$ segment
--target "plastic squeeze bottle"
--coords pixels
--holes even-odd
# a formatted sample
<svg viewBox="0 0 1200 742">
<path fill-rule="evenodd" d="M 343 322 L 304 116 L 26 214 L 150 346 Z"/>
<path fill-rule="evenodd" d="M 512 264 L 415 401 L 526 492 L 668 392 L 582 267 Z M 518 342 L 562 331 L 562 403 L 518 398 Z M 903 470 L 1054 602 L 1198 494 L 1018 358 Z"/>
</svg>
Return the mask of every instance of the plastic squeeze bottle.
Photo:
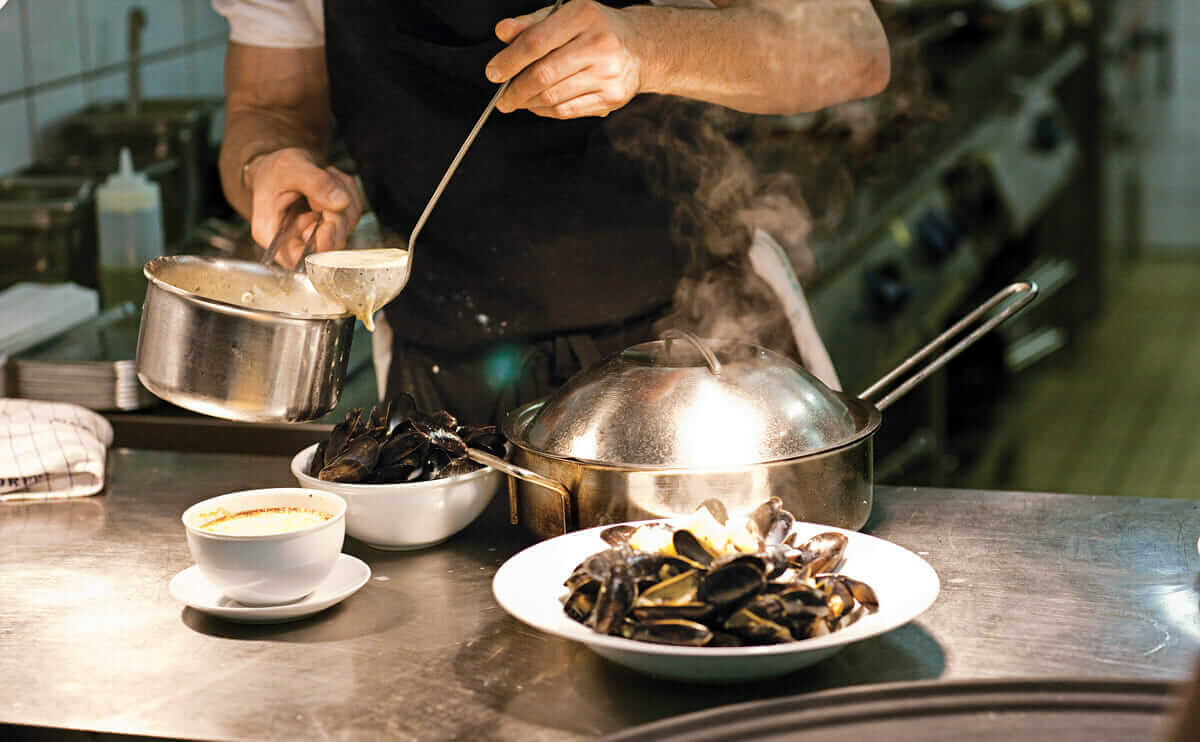
<svg viewBox="0 0 1200 742">
<path fill-rule="evenodd" d="M 107 307 L 130 301 L 140 305 L 144 299 L 147 284 L 141 269 L 147 261 L 163 254 L 164 235 L 163 230 L 160 186 L 134 170 L 130 150 L 124 146 L 120 151 L 118 172 L 112 174 L 97 188 L 96 196 L 99 248 L 99 266 L 102 306 Z"/>
</svg>

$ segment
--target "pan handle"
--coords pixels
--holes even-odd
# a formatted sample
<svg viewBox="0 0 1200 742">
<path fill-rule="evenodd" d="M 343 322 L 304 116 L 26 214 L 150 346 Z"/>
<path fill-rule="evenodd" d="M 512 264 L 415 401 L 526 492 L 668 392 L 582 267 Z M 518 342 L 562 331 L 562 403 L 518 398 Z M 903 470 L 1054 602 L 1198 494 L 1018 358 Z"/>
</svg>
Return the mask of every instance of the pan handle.
<svg viewBox="0 0 1200 742">
<path fill-rule="evenodd" d="M 937 337 L 912 355 L 897 367 L 861 393 L 860 398 L 873 403 L 880 411 L 888 407 L 987 333 L 1024 308 L 1036 297 L 1039 290 L 1035 282 L 1016 282 L 1004 288 Z M 872 398 L 894 384 L 898 380 L 911 371 L 933 353 L 961 334 L 982 316 L 1012 296 L 1019 297 L 1000 312 L 983 323 L 876 402 Z"/>
<path fill-rule="evenodd" d="M 512 478 L 526 481 L 552 491 L 560 498 L 563 520 L 563 533 L 568 533 L 572 522 L 571 503 L 571 495 L 564 485 L 555 480 L 475 448 L 468 448 L 468 457 L 475 462 L 492 467 L 508 475 Z M 518 524 L 518 514 L 516 490 L 510 478 L 509 494 L 510 522 L 514 525 Z"/>
</svg>

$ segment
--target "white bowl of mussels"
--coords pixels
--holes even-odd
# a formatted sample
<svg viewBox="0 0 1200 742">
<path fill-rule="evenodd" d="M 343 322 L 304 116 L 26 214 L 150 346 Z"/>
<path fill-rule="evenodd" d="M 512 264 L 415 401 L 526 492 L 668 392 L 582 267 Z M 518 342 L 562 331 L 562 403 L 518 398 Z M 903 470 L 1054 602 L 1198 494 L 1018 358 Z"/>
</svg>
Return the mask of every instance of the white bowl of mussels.
<svg viewBox="0 0 1200 742">
<path fill-rule="evenodd" d="M 889 541 L 856 532 L 813 523 L 795 522 L 774 497 L 753 513 L 734 519 L 703 506 L 694 516 L 596 527 L 547 540 L 523 550 L 506 561 L 493 578 L 493 592 L 500 605 L 514 617 L 544 632 L 583 643 L 601 657 L 650 675 L 691 682 L 731 683 L 784 675 L 827 658 L 844 647 L 904 625 L 929 609 L 941 590 L 937 573 L 921 557 Z"/>
<path fill-rule="evenodd" d="M 505 475 L 491 467 L 480 466 L 458 453 L 461 442 L 503 457 L 505 440 L 490 426 L 462 426 L 446 413 L 393 415 L 389 418 L 385 407 L 367 412 L 352 409 L 325 440 L 306 447 L 293 457 L 290 469 L 301 486 L 337 494 L 346 501 L 346 533 L 380 550 L 412 550 L 439 544 L 465 528 L 481 514 L 504 482 Z"/>
</svg>

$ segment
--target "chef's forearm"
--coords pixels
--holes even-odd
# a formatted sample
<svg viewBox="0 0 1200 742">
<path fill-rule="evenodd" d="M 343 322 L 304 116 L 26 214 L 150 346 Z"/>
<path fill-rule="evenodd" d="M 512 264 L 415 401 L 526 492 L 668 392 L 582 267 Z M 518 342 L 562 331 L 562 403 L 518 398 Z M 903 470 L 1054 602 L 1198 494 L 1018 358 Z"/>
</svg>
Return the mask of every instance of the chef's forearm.
<svg viewBox="0 0 1200 742">
<path fill-rule="evenodd" d="M 246 218 L 250 216 L 251 195 L 247 185 L 245 168 L 259 155 L 290 147 L 298 147 L 311 153 L 319 161 L 327 150 L 331 129 L 327 75 L 323 48 L 281 49 L 247 46 L 231 42 L 227 53 L 225 74 L 226 96 L 226 119 L 219 160 L 219 169 L 224 192 L 231 205 Z"/>
<path fill-rule="evenodd" d="M 718 0 L 719 9 L 711 10 L 642 6 L 627 8 L 636 21 L 644 65 L 641 92 L 677 95 L 712 102 L 747 112 L 785 114 L 809 111 L 878 93 L 886 86 L 890 76 L 890 56 L 886 36 L 869 0 Z"/>
</svg>

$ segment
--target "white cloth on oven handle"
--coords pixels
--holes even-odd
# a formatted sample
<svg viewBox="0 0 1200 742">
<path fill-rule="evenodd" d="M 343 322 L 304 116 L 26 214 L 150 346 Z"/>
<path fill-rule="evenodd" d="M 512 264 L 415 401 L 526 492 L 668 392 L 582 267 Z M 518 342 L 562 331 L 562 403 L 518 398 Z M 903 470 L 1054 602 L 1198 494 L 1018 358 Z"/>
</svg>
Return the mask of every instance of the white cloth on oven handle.
<svg viewBox="0 0 1200 742">
<path fill-rule="evenodd" d="M 803 366 L 831 389 L 841 391 L 841 385 L 831 358 L 818 332 L 802 288 L 785 250 L 771 235 L 761 228 L 756 228 L 748 255 L 752 268 L 770 287 L 782 306 L 788 319 Z"/>
<path fill-rule="evenodd" d="M 109 422 L 97 413 L 78 405 L 22 399 L 0 398 L 0 501 L 53 499 L 95 495 L 104 488 L 107 450 L 112 441 L 113 431 Z"/>
</svg>

